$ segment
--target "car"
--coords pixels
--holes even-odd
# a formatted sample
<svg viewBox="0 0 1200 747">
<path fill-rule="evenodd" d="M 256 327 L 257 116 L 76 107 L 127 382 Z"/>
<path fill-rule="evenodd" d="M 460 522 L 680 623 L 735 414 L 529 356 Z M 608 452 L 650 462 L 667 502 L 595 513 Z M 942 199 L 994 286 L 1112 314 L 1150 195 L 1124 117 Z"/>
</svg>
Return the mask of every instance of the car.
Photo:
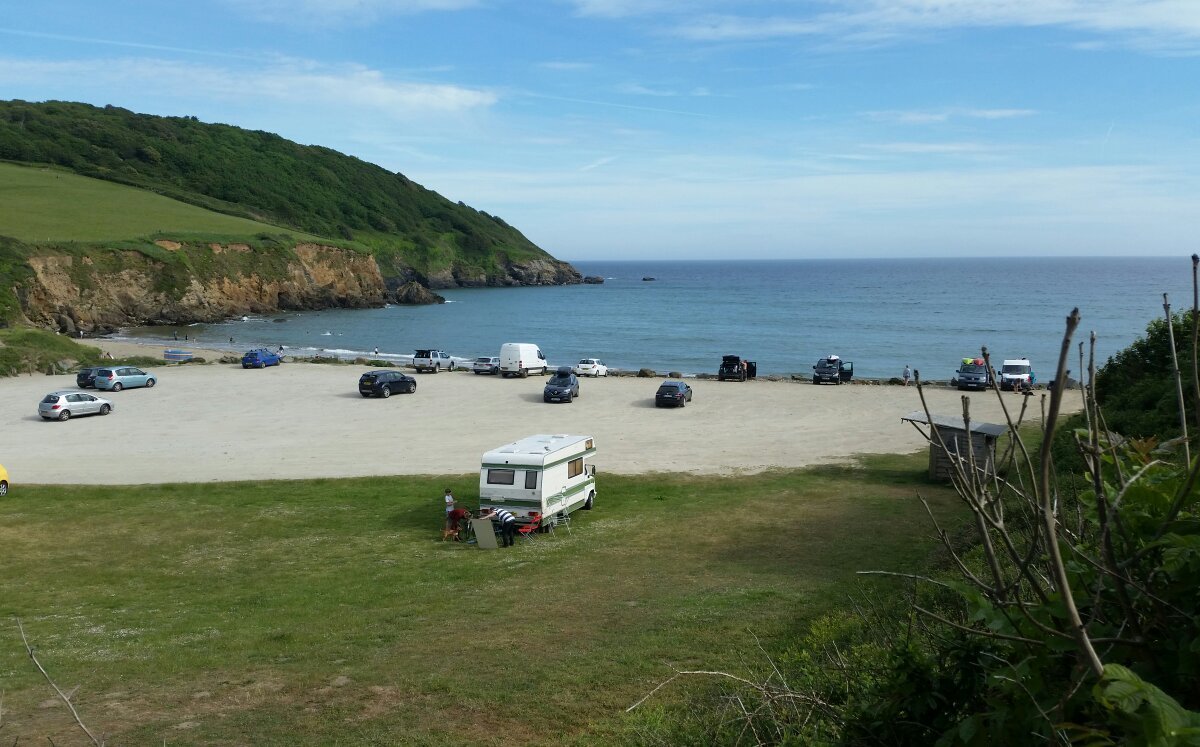
<svg viewBox="0 0 1200 747">
<path fill-rule="evenodd" d="M 1028 359 L 1023 357 L 1019 359 L 1008 359 L 1003 361 L 1001 369 L 999 373 L 1001 389 L 1007 391 L 1030 391 L 1036 383 L 1036 377 Z"/>
<path fill-rule="evenodd" d="M 550 378 L 545 387 L 543 397 L 545 403 L 556 401 L 569 403 L 579 396 L 580 391 L 579 380 L 570 367 L 563 366 L 557 369 L 554 375 Z"/>
<path fill-rule="evenodd" d="M 480 357 L 475 359 L 472 365 L 472 369 L 476 375 L 487 374 L 497 375 L 500 371 L 500 361 L 499 357 Z"/>
<path fill-rule="evenodd" d="M 588 376 L 599 377 L 608 375 L 608 367 L 602 361 L 592 358 L 586 358 L 580 360 L 574 368 L 574 373 L 579 376 Z"/>
<path fill-rule="evenodd" d="M 729 380 L 742 381 L 746 381 L 746 373 L 740 356 L 734 355 L 724 355 L 718 369 L 718 381 L 724 381 Z"/>
<path fill-rule="evenodd" d="M 679 380 L 668 380 L 661 383 L 655 395 L 655 407 L 683 407 L 692 400 L 693 390 L 686 382 Z"/>
<path fill-rule="evenodd" d="M 852 381 L 853 373 L 853 363 L 841 359 L 834 354 L 820 359 L 813 367 L 814 372 L 812 384 L 828 383 L 840 384 Z"/>
<path fill-rule="evenodd" d="M 437 373 L 444 368 L 449 371 L 455 371 L 455 365 L 452 357 L 444 351 L 427 349 L 417 349 L 414 354 L 413 365 L 418 372 L 429 371 Z"/>
<path fill-rule="evenodd" d="M 277 366 L 281 364 L 281 357 L 276 353 L 264 348 L 248 350 L 242 357 L 241 364 L 243 369 L 252 368 L 264 368 L 270 366 Z"/>
<path fill-rule="evenodd" d="M 156 383 L 156 377 L 138 368 L 130 366 L 97 369 L 94 383 L 97 389 L 118 392 L 125 388 L 146 387 L 153 387 Z"/>
<path fill-rule="evenodd" d="M 982 358 L 963 358 L 952 383 L 960 390 L 968 390 L 972 389 L 985 390 L 991 385 L 991 379 L 987 366 Z"/>
<path fill-rule="evenodd" d="M 107 415 L 113 410 L 113 404 L 107 400 L 85 392 L 70 390 L 60 390 L 47 394 L 40 402 L 38 408 L 39 415 L 44 419 L 66 421 L 73 417 L 92 414 Z"/>
<path fill-rule="evenodd" d="M 9 476 L 3 465 L 0 465 L 0 497 L 3 497 L 7 495 L 9 487 Z"/>
<path fill-rule="evenodd" d="M 81 369 L 77 372 L 76 383 L 77 387 L 84 388 L 94 387 L 94 381 L 98 367 L 86 367 Z"/>
<path fill-rule="evenodd" d="M 415 393 L 417 386 L 417 380 L 399 371 L 389 370 L 378 370 L 363 373 L 358 382 L 358 391 L 364 397 L 375 396 L 385 398 L 389 397 L 394 393 Z"/>
</svg>

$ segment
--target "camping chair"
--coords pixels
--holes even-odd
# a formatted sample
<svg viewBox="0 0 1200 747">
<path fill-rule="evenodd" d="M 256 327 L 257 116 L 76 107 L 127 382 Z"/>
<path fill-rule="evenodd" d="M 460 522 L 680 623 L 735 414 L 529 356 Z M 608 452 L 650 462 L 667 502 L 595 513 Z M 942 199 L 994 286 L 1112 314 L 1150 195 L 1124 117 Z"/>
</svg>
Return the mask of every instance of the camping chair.
<svg viewBox="0 0 1200 747">
<path fill-rule="evenodd" d="M 535 534 L 539 529 L 541 525 L 542 517 L 540 513 L 535 513 L 530 516 L 530 522 L 519 527 L 517 531 L 522 538 L 533 539 Z"/>
</svg>

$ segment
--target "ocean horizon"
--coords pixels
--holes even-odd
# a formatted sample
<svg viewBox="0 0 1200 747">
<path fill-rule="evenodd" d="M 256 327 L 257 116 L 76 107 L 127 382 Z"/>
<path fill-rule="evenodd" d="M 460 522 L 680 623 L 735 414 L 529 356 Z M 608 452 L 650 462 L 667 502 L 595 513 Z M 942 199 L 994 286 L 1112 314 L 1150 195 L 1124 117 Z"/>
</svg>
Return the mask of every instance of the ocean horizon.
<svg viewBox="0 0 1200 747">
<path fill-rule="evenodd" d="M 1162 293 L 1169 293 L 1174 312 L 1192 305 L 1190 257 L 1116 258 L 990 258 L 917 259 L 582 261 L 572 263 L 581 273 L 606 278 L 601 285 L 458 289 L 440 291 L 447 304 L 279 313 L 178 327 L 147 326 L 123 330 L 114 337 L 175 347 L 195 346 L 240 351 L 256 346 L 285 347 L 295 355 L 374 356 L 402 361 L 417 348 L 439 348 L 461 359 L 496 354 L 503 342 L 536 342 L 554 365 L 571 365 L 583 357 L 598 357 L 614 368 L 714 374 L 722 355 L 735 354 L 757 362 L 760 374 L 810 375 L 816 359 L 834 353 L 854 363 L 856 377 L 895 378 L 908 364 L 928 380 L 948 380 L 961 358 L 978 356 L 985 345 L 997 366 L 1001 359 L 1028 357 L 1041 380 L 1052 378 L 1068 313 L 1078 306 L 1082 319 L 1075 343 L 1096 332 L 1097 365 L 1142 335 L 1150 321 L 1163 316 Z M 1078 378 L 1077 347 L 1067 365 Z"/>
</svg>

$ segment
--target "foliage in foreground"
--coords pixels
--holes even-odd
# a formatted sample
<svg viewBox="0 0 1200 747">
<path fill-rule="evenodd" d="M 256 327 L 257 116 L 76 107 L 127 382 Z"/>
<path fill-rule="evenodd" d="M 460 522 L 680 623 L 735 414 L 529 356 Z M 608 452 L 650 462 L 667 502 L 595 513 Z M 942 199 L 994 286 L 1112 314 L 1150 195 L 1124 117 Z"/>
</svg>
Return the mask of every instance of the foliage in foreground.
<svg viewBox="0 0 1200 747">
<path fill-rule="evenodd" d="M 61 364 L 69 364 L 68 368 L 78 365 L 92 365 L 101 363 L 146 366 L 162 365 L 162 360 L 141 356 L 127 358 L 102 360 L 102 351 L 97 348 L 77 342 L 71 338 L 42 330 L 26 327 L 0 328 L 0 377 L 49 371 L 60 372 Z"/>
<path fill-rule="evenodd" d="M 924 575 L 890 574 L 905 578 L 905 598 L 865 599 L 856 614 L 838 613 L 815 624 L 790 648 L 768 658 L 755 682 L 710 687 L 693 711 L 659 708 L 641 716 L 632 732 L 641 744 L 670 744 L 680 739 L 728 744 L 971 745 L 1019 744 L 1200 745 L 1200 500 L 1200 459 L 1191 459 L 1185 441 L 1129 440 L 1105 431 L 1100 407 L 1089 391 L 1082 426 L 1072 433 L 1084 472 L 1073 480 L 1054 479 L 1051 450 L 1062 390 L 1049 395 L 1044 437 L 1036 453 L 1019 437 L 1020 419 L 1009 423 L 1011 447 L 994 468 L 963 455 L 952 482 L 973 518 L 965 533 L 939 529 L 947 560 Z M 1114 358 L 1129 387 L 1152 388 L 1142 380 L 1171 370 L 1170 355 L 1125 365 L 1144 352 Z M 1062 376 L 1078 313 L 1069 318 L 1058 369 Z M 936 428 L 928 438 L 945 448 Z M 970 419 L 969 400 L 964 398 L 964 419 Z"/>
</svg>

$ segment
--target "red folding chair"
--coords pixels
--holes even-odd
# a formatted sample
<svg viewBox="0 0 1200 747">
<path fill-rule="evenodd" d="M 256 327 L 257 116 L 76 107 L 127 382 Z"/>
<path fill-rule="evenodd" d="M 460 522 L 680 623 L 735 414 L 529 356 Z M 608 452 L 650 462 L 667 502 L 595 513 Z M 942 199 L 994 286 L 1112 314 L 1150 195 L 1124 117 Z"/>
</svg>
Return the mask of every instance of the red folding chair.
<svg viewBox="0 0 1200 747">
<path fill-rule="evenodd" d="M 540 527 L 542 518 L 541 513 L 535 513 L 530 516 L 530 522 L 520 526 L 517 531 L 520 536 L 527 539 L 532 539 Z"/>
</svg>

